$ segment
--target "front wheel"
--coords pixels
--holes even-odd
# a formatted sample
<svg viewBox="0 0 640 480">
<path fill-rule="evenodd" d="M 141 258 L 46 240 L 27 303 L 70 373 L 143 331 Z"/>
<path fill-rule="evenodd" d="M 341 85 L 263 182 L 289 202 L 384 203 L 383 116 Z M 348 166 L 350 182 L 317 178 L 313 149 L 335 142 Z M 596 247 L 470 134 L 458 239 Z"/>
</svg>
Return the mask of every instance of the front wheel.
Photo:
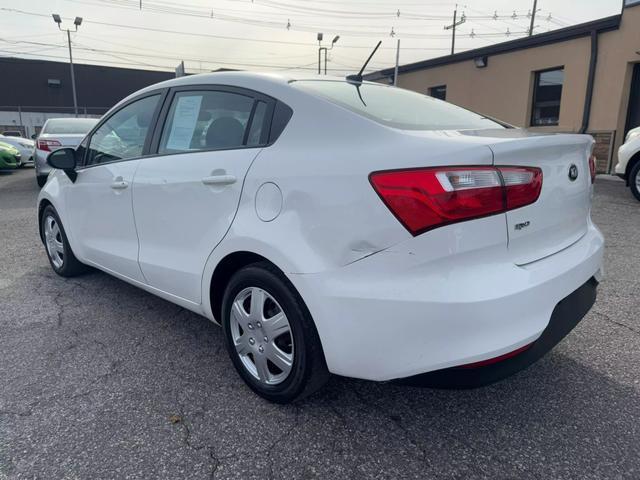
<svg viewBox="0 0 640 480">
<path fill-rule="evenodd" d="M 630 173 L 629 182 L 630 188 L 632 193 L 636 199 L 640 201 L 640 160 L 632 169 Z"/>
<path fill-rule="evenodd" d="M 79 275 L 89 270 L 89 267 L 83 264 L 77 259 L 72 251 L 62 224 L 56 211 L 50 204 L 43 210 L 41 228 L 48 258 L 52 268 L 59 275 L 65 277 L 71 277 Z"/>
<path fill-rule="evenodd" d="M 310 314 L 300 296 L 285 276 L 269 263 L 257 263 L 241 269 L 232 277 L 225 291 L 222 309 L 222 325 L 228 352 L 237 371 L 250 388 L 265 399 L 278 403 L 288 403 L 306 397 L 323 386 L 329 376 L 317 331 Z"/>
</svg>

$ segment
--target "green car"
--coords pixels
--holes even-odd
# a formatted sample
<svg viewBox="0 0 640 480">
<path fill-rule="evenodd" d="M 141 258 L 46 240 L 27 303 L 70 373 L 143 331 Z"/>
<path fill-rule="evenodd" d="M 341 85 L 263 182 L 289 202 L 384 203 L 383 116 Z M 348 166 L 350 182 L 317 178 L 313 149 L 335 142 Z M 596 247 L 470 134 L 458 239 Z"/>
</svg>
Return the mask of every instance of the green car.
<svg viewBox="0 0 640 480">
<path fill-rule="evenodd" d="M 0 169 L 14 169 L 18 167 L 20 157 L 20 153 L 17 149 L 10 145 L 4 142 L 0 142 Z"/>
</svg>

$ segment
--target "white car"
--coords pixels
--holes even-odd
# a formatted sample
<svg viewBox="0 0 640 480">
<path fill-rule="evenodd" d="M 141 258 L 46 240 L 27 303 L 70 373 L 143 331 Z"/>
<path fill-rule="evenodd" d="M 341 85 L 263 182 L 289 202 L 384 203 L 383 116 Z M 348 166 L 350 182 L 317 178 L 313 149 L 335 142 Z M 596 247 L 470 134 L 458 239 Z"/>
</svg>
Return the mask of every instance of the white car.
<svg viewBox="0 0 640 480">
<path fill-rule="evenodd" d="M 626 137 L 623 145 L 619 148 L 618 157 L 618 162 L 615 168 L 615 173 L 625 180 L 636 199 L 640 200 L 640 126 L 629 131 Z"/>
<path fill-rule="evenodd" d="M 38 186 L 42 187 L 46 181 L 50 168 L 46 161 L 47 155 L 58 148 L 69 147 L 76 148 L 87 133 L 97 123 L 98 119 L 88 118 L 73 118 L 68 117 L 60 118 L 48 119 L 45 123 L 37 138 L 33 154 L 35 166 L 35 173 Z"/>
<path fill-rule="evenodd" d="M 34 164 L 34 144 L 33 140 L 28 139 L 20 137 L 0 135 L 0 142 L 6 143 L 11 145 L 17 149 L 20 153 L 20 162 L 18 168 Z"/>
<path fill-rule="evenodd" d="M 243 379 L 257 393 L 274 402 L 290 402 L 319 389 L 330 373 L 378 381 L 401 379 L 445 386 L 471 387 L 496 381 L 531 364 L 558 343 L 593 306 L 603 258 L 603 237 L 590 218 L 593 173 L 592 137 L 580 135 L 537 135 L 511 128 L 447 103 L 409 91 L 378 84 L 328 77 L 302 78 L 242 72 L 227 72 L 178 78 L 140 90 L 115 106 L 74 150 L 65 148 L 49 155 L 48 163 L 55 168 L 37 199 L 41 236 L 54 271 L 71 277 L 92 266 L 221 324 L 232 362 Z"/>
</svg>

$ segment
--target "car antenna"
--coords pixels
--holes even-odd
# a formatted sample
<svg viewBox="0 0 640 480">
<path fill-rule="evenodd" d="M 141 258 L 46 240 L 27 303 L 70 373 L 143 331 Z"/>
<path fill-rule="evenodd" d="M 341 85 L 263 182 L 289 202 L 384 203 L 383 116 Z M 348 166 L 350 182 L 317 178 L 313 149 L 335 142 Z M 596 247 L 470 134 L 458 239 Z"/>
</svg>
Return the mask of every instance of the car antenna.
<svg viewBox="0 0 640 480">
<path fill-rule="evenodd" d="M 382 41 L 379 41 L 378 43 L 364 64 L 358 74 L 348 75 L 346 78 L 348 82 L 354 84 L 358 85 L 362 84 L 363 80 L 363 73 L 368 64 L 373 56 L 381 45 Z"/>
</svg>

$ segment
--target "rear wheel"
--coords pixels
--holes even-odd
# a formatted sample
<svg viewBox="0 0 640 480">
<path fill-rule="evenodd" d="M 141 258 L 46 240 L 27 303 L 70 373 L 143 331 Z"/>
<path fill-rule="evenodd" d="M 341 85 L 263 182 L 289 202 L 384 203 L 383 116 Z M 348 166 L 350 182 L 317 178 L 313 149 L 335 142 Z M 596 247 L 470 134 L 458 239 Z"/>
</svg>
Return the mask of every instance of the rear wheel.
<svg viewBox="0 0 640 480">
<path fill-rule="evenodd" d="M 42 188 L 45 184 L 47 180 L 47 176 L 45 175 L 37 175 L 36 178 L 38 186 Z"/>
<path fill-rule="evenodd" d="M 53 269 L 58 275 L 65 277 L 71 277 L 79 275 L 89 270 L 89 267 L 81 263 L 74 255 L 69 244 L 66 234 L 55 209 L 49 204 L 44 210 L 42 217 L 42 229 L 44 241 L 48 258 Z"/>
<path fill-rule="evenodd" d="M 640 161 L 638 161 L 632 169 L 630 173 L 629 182 L 630 187 L 631 191 L 636 198 L 636 199 L 640 201 Z"/>
<path fill-rule="evenodd" d="M 228 352 L 237 371 L 250 388 L 260 396 L 277 403 L 287 403 L 306 397 L 324 385 L 329 376 L 318 335 L 311 317 L 302 299 L 284 275 L 268 263 L 258 263 L 243 268 L 232 277 L 225 292 L 222 309 L 222 324 Z"/>
</svg>

